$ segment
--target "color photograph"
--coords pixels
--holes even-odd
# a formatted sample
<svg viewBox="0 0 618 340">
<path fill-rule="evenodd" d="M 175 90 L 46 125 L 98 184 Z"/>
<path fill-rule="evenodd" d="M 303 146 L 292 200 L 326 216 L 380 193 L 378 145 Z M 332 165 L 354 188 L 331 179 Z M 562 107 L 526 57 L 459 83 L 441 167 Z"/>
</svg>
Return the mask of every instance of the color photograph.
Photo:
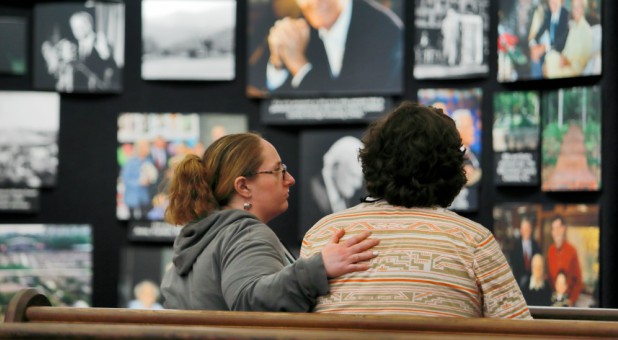
<svg viewBox="0 0 618 340">
<path fill-rule="evenodd" d="M 544 92 L 542 104 L 543 119 L 542 144 L 542 191 L 597 191 L 601 189 L 601 120 L 602 116 L 601 99 L 601 91 L 599 87 L 577 87 Z"/>
<path fill-rule="evenodd" d="M 565 205 L 561 204 L 543 206 L 539 204 L 519 203 L 506 203 L 494 207 L 494 233 L 512 269 L 514 275 L 528 304 L 534 306 L 571 307 L 599 307 L 599 249 L 600 245 L 599 210 L 598 205 L 574 204 Z"/>
<path fill-rule="evenodd" d="M 0 91 L 0 144 L 0 188 L 30 188 L 53 187 L 56 183 L 58 168 L 58 139 L 60 120 L 60 96 L 56 93 L 21 91 Z"/>
<path fill-rule="evenodd" d="M 488 37 L 489 29 L 489 0 L 415 0 L 414 71 L 414 78 L 419 79 L 479 78 L 487 76 L 489 69 L 488 61 L 489 51 Z"/>
<path fill-rule="evenodd" d="M 248 76 L 246 92 L 249 97 L 290 96 L 327 96 L 398 94 L 402 93 L 404 37 L 403 12 L 404 0 L 310 0 L 306 1 L 288 0 L 248 0 L 247 48 L 248 52 Z"/>
<path fill-rule="evenodd" d="M 28 67 L 27 48 L 26 44 L 27 40 L 27 22 L 24 17 L 10 16 L 0 16 L 0 46 L 4 46 L 0 52 L 0 74 L 18 75 L 22 75 L 26 74 Z"/>
<path fill-rule="evenodd" d="M 227 134 L 245 132 L 248 128 L 247 116 L 239 114 L 210 113 L 206 114 L 190 113 L 121 113 L 118 119 L 118 139 L 117 160 L 119 168 L 119 176 L 117 180 L 117 203 L 116 210 L 117 218 L 121 220 L 146 221 L 162 221 L 167 202 L 167 184 L 173 173 L 174 167 L 188 154 L 202 155 L 206 148 L 215 140 Z"/>
<path fill-rule="evenodd" d="M 419 103 L 441 109 L 446 114 L 453 119 L 461 135 L 465 156 L 464 168 L 466 172 L 467 182 L 449 208 L 454 211 L 469 212 L 477 211 L 479 206 L 479 189 L 482 176 L 481 157 L 482 148 L 481 137 L 482 126 L 481 113 L 482 91 L 478 87 L 469 89 L 422 89 L 418 91 L 418 99 Z"/>
<path fill-rule="evenodd" d="M 602 48 L 601 0 L 500 0 L 498 14 L 498 82 L 541 79 L 575 77 L 600 75 L 602 71 Z"/>
<path fill-rule="evenodd" d="M 329 129 L 327 130 L 310 130 L 301 132 L 300 139 L 300 158 L 302 162 L 300 167 L 299 174 L 300 189 L 299 230 L 298 234 L 301 238 L 319 219 L 329 214 L 343 210 L 356 205 L 360 203 L 360 199 L 366 195 L 362 170 L 358 157 L 359 151 L 362 147 L 361 137 L 365 129 Z"/>
<path fill-rule="evenodd" d="M 540 114 L 540 106 L 539 93 L 532 91 L 499 92 L 494 94 L 494 122 L 492 131 L 493 139 L 495 178 L 495 185 L 537 185 L 539 181 L 539 166 Z"/>
<path fill-rule="evenodd" d="M 146 80 L 231 80 L 235 78 L 235 39 L 236 17 L 236 0 L 219 0 L 215 1 L 191 0 L 143 0 L 142 5 L 142 61 L 141 70 L 142 78 Z"/>
<path fill-rule="evenodd" d="M 171 247 L 167 246 L 154 247 L 150 246 L 133 245 L 125 248 L 121 251 L 120 277 L 118 290 L 119 294 L 119 298 L 118 307 L 122 308 L 139 309 L 163 309 L 161 296 L 159 287 L 164 274 L 167 269 L 172 266 L 172 257 L 173 253 Z"/>
<path fill-rule="evenodd" d="M 2 319 L 11 298 L 22 289 L 34 288 L 49 298 L 52 305 L 57 306 L 90 307 L 91 303 L 92 291 L 92 233 L 90 225 L 74 224 L 0 224 L 0 304 Z"/>
<path fill-rule="evenodd" d="M 64 93 L 113 93 L 122 91 L 122 72 L 124 67 L 125 31 L 125 9 L 123 3 L 116 3 L 87 1 L 85 4 L 72 2 L 56 3 L 37 3 L 34 8 L 34 43 L 33 48 L 34 70 L 34 87 L 43 90 L 53 90 Z"/>
</svg>

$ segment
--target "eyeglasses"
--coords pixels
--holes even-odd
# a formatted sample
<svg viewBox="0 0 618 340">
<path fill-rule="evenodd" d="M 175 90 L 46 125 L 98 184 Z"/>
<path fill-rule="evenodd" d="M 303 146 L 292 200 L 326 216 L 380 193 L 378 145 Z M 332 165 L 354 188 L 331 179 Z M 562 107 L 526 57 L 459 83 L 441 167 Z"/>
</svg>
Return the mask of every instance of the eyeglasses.
<svg viewBox="0 0 618 340">
<path fill-rule="evenodd" d="M 281 168 L 273 170 L 268 170 L 258 171 L 251 173 L 247 174 L 247 176 L 251 176 L 259 174 L 274 174 L 278 172 L 281 172 L 282 174 L 282 179 L 285 179 L 285 176 L 287 172 L 287 167 L 285 164 L 281 164 Z"/>
</svg>

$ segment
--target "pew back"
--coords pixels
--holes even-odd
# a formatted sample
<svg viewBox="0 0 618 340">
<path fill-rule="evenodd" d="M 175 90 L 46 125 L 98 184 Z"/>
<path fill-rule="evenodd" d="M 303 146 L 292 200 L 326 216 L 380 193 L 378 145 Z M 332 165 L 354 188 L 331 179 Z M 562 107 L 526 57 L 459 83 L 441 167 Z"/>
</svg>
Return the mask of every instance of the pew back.
<svg viewBox="0 0 618 340">
<path fill-rule="evenodd" d="M 46 297 L 35 290 L 25 290 L 16 295 L 9 305 L 5 319 L 5 323 L 27 323 L 55 327 L 69 323 L 75 325 L 74 331 L 83 328 L 93 331 L 100 329 L 121 332 L 124 328 L 127 332 L 150 331 L 156 328 L 162 334 L 168 331 L 172 334 L 180 329 L 187 329 L 187 332 L 211 332 L 241 330 L 249 330 L 248 334 L 270 336 L 276 338 L 280 336 L 296 338 L 344 337 L 362 335 L 372 336 L 388 334 L 394 338 L 406 335 L 414 334 L 450 336 L 461 338 L 467 336 L 513 338 L 532 336 L 536 338 L 618 338 L 618 322 L 608 321 L 571 320 L 510 320 L 473 318 L 469 319 L 451 318 L 430 318 L 399 315 L 363 315 L 254 312 L 159 310 L 136 310 L 120 308 L 91 308 L 51 307 Z M 284 330 L 283 334 L 278 334 L 277 330 Z M 231 335 L 243 338 L 243 334 Z M 120 329 L 116 326 L 128 326 Z"/>
</svg>

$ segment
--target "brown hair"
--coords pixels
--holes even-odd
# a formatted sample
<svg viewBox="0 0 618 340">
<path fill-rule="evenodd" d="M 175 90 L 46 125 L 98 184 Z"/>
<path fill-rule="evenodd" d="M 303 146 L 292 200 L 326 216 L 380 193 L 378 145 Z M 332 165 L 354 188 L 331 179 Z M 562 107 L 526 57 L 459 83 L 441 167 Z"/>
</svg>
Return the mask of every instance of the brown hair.
<svg viewBox="0 0 618 340">
<path fill-rule="evenodd" d="M 372 198 L 383 198 L 391 204 L 408 207 L 428 207 L 436 205 L 447 208 L 466 182 L 464 167 L 464 153 L 461 149 L 462 142 L 454 121 L 445 114 L 441 110 L 408 102 L 404 102 L 387 116 L 371 124 L 363 139 L 364 148 L 360 150 L 360 155 L 367 191 Z"/>
<path fill-rule="evenodd" d="M 188 155 L 173 169 L 174 175 L 170 182 L 168 195 L 169 204 L 165 212 L 165 221 L 175 225 L 184 225 L 200 217 L 204 217 L 227 204 L 235 192 L 234 184 L 235 178 L 257 171 L 263 160 L 261 155 L 262 151 L 260 134 L 254 133 L 242 133 L 223 136 L 211 144 L 206 150 L 201 158 L 195 155 Z"/>
</svg>

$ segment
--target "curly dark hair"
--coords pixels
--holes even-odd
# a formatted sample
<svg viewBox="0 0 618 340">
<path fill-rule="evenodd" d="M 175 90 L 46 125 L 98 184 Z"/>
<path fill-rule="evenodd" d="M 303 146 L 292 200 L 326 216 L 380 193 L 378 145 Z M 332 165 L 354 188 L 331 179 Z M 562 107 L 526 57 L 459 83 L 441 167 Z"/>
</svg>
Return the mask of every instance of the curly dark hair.
<svg viewBox="0 0 618 340">
<path fill-rule="evenodd" d="M 464 155 L 465 151 L 462 147 L 462 141 L 454 121 L 439 109 L 404 101 L 399 107 L 382 119 L 373 123 L 363 137 L 364 148 L 359 152 L 369 197 L 382 198 L 394 205 L 412 207 L 449 206 L 466 182 L 464 166 Z"/>
</svg>

